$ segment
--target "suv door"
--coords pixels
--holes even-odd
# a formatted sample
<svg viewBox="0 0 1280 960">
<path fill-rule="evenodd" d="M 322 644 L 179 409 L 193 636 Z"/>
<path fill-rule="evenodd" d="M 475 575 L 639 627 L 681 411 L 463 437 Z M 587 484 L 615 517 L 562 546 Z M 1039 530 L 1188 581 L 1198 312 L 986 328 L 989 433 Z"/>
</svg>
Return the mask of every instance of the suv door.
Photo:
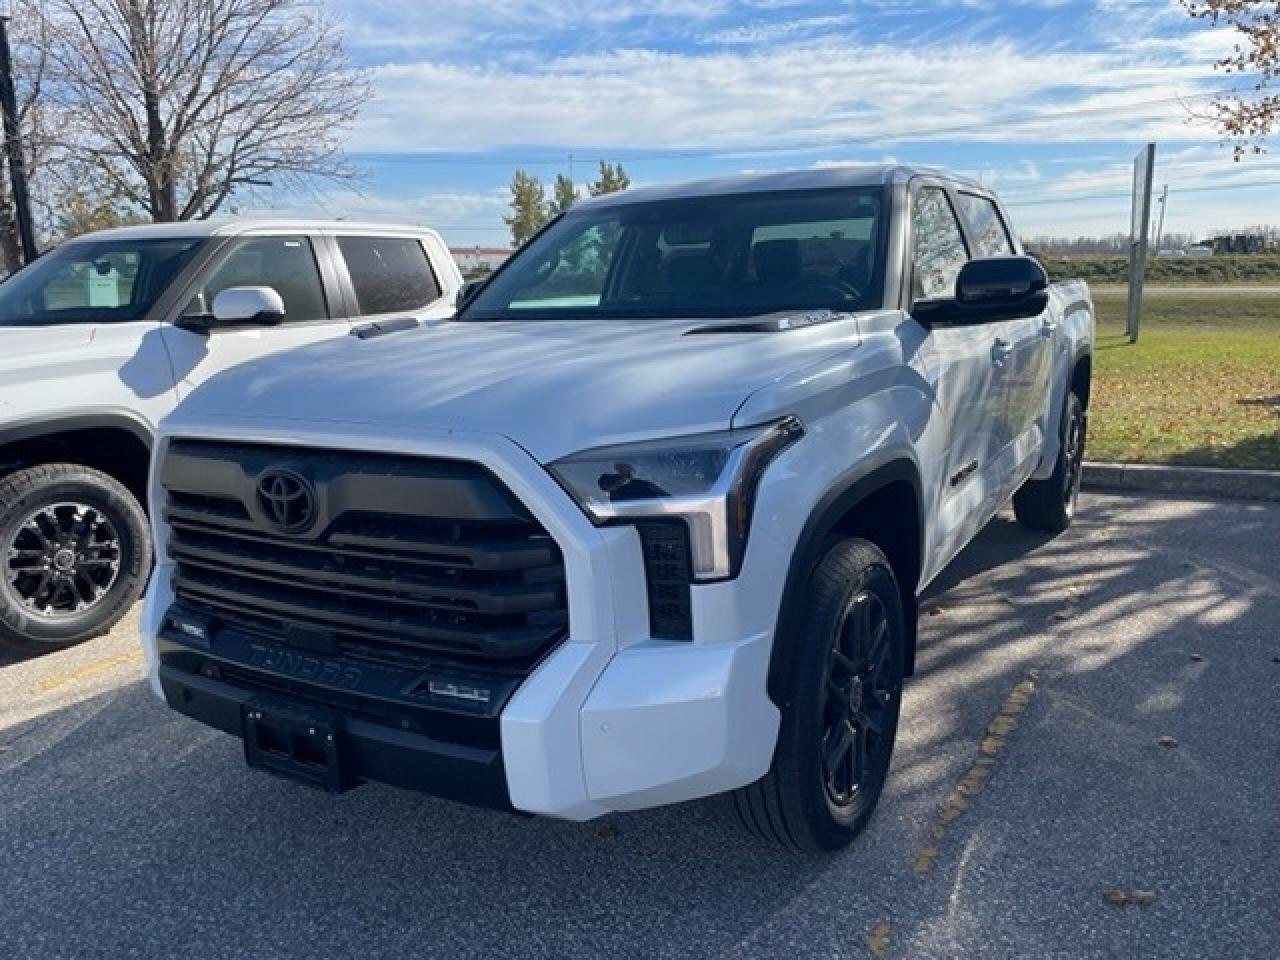
<svg viewBox="0 0 1280 960">
<path fill-rule="evenodd" d="M 345 233 L 334 233 L 339 275 L 345 278 L 351 316 L 366 320 L 384 317 L 414 317 L 420 319 L 450 316 L 454 311 L 452 298 L 443 298 L 441 282 L 432 266 L 427 249 L 420 237 Z"/>
<path fill-rule="evenodd" d="M 1003 366 L 1003 397 L 1001 414 L 997 420 L 1002 458 L 1000 473 L 1001 503 L 1011 495 L 1034 465 L 1028 462 L 1043 446 L 1035 431 L 1041 422 L 1051 375 L 1052 315 L 1047 311 L 1039 316 L 1005 321 L 993 325 L 1001 351 L 1007 353 Z M 960 191 L 958 202 L 975 257 L 1013 256 L 1016 251 L 1011 235 L 997 206 L 991 198 L 975 193 Z"/>
<path fill-rule="evenodd" d="M 991 324 L 936 325 L 925 332 L 921 358 L 935 392 L 936 438 L 933 445 L 941 459 L 932 487 L 938 491 L 936 537 L 930 555 L 943 564 L 985 524 L 999 504 L 997 497 L 998 478 L 991 472 L 1001 450 L 1001 439 L 996 423 L 1002 413 L 1002 364 L 994 353 L 996 334 Z M 948 191 L 941 184 L 924 181 L 914 184 L 910 194 L 909 282 L 911 303 L 953 298 L 957 274 L 970 257 L 968 245 Z"/>
<path fill-rule="evenodd" d="M 174 367 L 177 390 L 180 397 L 216 373 L 248 359 L 349 333 L 352 325 L 344 313 L 333 267 L 323 243 L 313 236 L 294 234 L 251 234 L 230 239 L 192 283 L 177 316 L 208 313 L 217 294 L 227 288 L 241 286 L 267 286 L 279 293 L 285 305 L 285 321 L 277 326 L 251 326 L 217 329 L 202 334 L 168 323 L 163 333 Z"/>
</svg>

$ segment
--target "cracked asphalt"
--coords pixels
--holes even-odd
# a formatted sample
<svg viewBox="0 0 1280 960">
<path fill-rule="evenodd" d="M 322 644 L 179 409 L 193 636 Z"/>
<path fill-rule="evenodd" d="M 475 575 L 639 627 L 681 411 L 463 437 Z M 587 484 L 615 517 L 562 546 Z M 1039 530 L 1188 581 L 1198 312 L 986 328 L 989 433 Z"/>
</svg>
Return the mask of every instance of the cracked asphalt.
<svg viewBox="0 0 1280 960">
<path fill-rule="evenodd" d="M 1280 958 L 1280 506 L 1087 495 L 1076 528 L 1053 541 L 1027 534 L 1002 515 L 946 572 L 924 605 L 918 674 L 909 685 L 890 783 L 867 833 L 840 855 L 803 858 L 740 835 L 712 800 L 576 825 L 479 811 L 374 785 L 334 798 L 244 769 L 238 742 L 167 711 L 142 685 L 132 620 L 98 642 L 34 660 L 0 662 L 0 957 L 13 958 L 680 957 Z"/>
</svg>

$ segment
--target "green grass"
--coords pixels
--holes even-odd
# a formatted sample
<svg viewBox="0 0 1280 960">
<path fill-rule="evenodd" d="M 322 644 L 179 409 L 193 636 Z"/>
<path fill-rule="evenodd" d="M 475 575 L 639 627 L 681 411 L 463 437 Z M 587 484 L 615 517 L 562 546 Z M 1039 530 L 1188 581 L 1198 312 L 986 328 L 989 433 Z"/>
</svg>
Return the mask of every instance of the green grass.
<svg viewBox="0 0 1280 960">
<path fill-rule="evenodd" d="M 1145 282 L 1155 285 L 1280 285 L 1280 254 L 1230 255 L 1204 257 L 1149 257 Z M 1094 284 L 1128 284 L 1128 257 L 1097 255 L 1065 256 L 1041 255 L 1040 259 L 1053 279 L 1083 279 Z"/>
<path fill-rule="evenodd" d="M 1125 302 L 1123 294 L 1095 294 L 1099 322 L 1088 443 L 1090 460 L 1280 469 L 1280 295 L 1165 296 L 1150 298 L 1145 305 L 1139 342 L 1131 346 L 1123 334 Z"/>
</svg>

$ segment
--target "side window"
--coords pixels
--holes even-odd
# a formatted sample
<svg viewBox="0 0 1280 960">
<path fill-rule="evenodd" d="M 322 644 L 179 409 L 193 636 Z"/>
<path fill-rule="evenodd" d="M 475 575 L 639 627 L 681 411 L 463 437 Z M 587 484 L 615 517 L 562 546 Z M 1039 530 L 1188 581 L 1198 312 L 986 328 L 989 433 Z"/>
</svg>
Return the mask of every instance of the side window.
<svg viewBox="0 0 1280 960">
<path fill-rule="evenodd" d="M 358 312 L 364 316 L 418 310 L 440 297 L 441 291 L 421 241 L 412 238 L 349 236 L 338 238 L 338 245 L 345 260 L 358 302 Z"/>
<path fill-rule="evenodd" d="M 286 322 L 293 323 L 326 320 L 329 316 L 322 282 L 311 241 L 303 236 L 271 236 L 246 238 L 234 241 L 232 247 L 215 268 L 186 310 L 186 314 L 206 314 L 212 311 L 213 302 L 219 292 L 232 287 L 247 286 L 265 286 L 274 289 L 283 299 L 286 312 Z"/>
<path fill-rule="evenodd" d="M 982 257 L 1012 256 L 1014 252 L 1013 245 L 1005 225 L 993 201 L 987 198 L 967 193 L 960 193 L 960 202 L 965 220 L 975 241 L 975 256 Z"/>
<path fill-rule="evenodd" d="M 962 232 L 946 193 L 941 188 L 925 187 L 916 192 L 912 205 L 913 299 L 941 299 L 954 297 L 956 276 L 969 258 Z"/>
<path fill-rule="evenodd" d="M 545 261 L 536 268 L 536 282 L 519 291 L 518 298 L 507 303 L 507 309 L 526 309 L 597 306 L 603 297 L 612 259 L 624 231 L 615 220 L 590 225 L 557 251 L 556 262 Z"/>
</svg>

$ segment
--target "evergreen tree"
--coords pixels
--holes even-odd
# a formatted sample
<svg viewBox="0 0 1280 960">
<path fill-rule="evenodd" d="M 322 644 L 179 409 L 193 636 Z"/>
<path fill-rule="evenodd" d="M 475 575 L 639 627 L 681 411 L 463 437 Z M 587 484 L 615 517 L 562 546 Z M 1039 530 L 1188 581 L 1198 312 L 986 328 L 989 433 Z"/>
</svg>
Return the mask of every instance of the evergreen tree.
<svg viewBox="0 0 1280 960">
<path fill-rule="evenodd" d="M 601 160 L 599 166 L 599 174 L 597 180 L 588 187 L 590 195 L 594 197 L 627 189 L 632 182 L 620 163 L 616 164 Z"/>
<path fill-rule="evenodd" d="M 522 169 L 517 169 L 510 184 L 511 194 L 511 215 L 503 218 L 510 229 L 514 248 L 519 248 L 543 226 L 550 217 L 543 184 L 536 178 L 531 176 Z"/>
</svg>

